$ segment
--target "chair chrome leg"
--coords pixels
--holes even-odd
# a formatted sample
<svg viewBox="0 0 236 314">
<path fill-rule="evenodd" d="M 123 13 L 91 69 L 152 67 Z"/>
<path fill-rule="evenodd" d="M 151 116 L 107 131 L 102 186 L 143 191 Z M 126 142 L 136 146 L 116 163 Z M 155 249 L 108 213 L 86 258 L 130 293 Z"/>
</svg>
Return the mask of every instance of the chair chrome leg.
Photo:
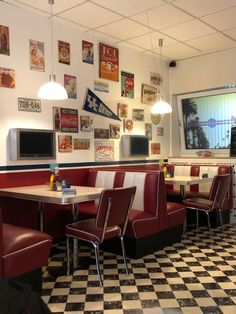
<svg viewBox="0 0 236 314">
<path fill-rule="evenodd" d="M 211 239 L 213 240 L 212 229 L 211 231 L 210 217 L 208 212 L 206 212 L 207 217 L 208 227 Z"/>
<path fill-rule="evenodd" d="M 199 222 L 199 214 L 197 209 L 196 211 L 196 230 L 198 230 Z"/>
<path fill-rule="evenodd" d="M 224 227 L 223 222 L 221 209 L 218 209 L 220 221 L 222 229 L 223 233 L 224 231 Z"/>
<path fill-rule="evenodd" d="M 70 275 L 70 254 L 69 241 L 69 237 L 67 237 L 66 242 L 67 259 L 67 275 Z"/>
<path fill-rule="evenodd" d="M 126 255 L 125 247 L 124 242 L 124 240 L 122 236 L 120 237 L 121 243 L 122 251 L 124 262 L 125 267 L 126 271 L 127 276 L 129 273 L 127 262 Z"/>
<path fill-rule="evenodd" d="M 100 271 L 99 262 L 99 245 L 100 244 L 96 243 L 93 242 L 94 249 L 95 253 L 96 265 L 98 275 L 100 283 L 100 286 L 103 287 L 103 283 L 102 276 Z"/>
</svg>

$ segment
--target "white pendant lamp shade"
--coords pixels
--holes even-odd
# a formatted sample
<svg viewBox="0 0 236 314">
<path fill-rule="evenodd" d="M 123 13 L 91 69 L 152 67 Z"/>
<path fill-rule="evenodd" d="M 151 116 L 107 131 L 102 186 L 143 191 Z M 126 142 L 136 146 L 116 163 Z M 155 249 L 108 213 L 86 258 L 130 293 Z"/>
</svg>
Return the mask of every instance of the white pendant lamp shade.
<svg viewBox="0 0 236 314">
<path fill-rule="evenodd" d="M 51 74 L 50 76 L 50 81 L 44 84 L 39 88 L 38 92 L 37 97 L 41 99 L 56 100 L 63 100 L 68 98 L 68 96 L 67 92 L 63 86 L 55 81 L 55 79 L 51 79 L 52 78 Z M 55 76 L 54 74 L 53 78 L 55 78 Z"/>
<path fill-rule="evenodd" d="M 159 99 L 156 103 L 154 103 L 151 109 L 151 113 L 154 114 L 161 114 L 170 113 L 172 112 L 172 108 L 170 104 L 163 100 L 160 93 L 160 89 L 158 93 Z M 161 64 L 162 60 L 162 56 L 161 49 L 163 45 L 163 39 L 161 38 L 159 39 L 160 55 L 160 74 L 162 77 L 161 68 L 162 68 Z"/>
<path fill-rule="evenodd" d="M 171 113 L 172 111 L 172 107 L 168 103 L 163 100 L 160 100 L 155 103 L 154 104 L 151 109 L 151 113 L 154 114 L 160 114 Z"/>
<path fill-rule="evenodd" d="M 51 70 L 51 74 L 49 78 L 49 82 L 46 83 L 41 86 L 38 91 L 37 97 L 41 99 L 56 100 L 63 100 L 68 98 L 68 96 L 67 92 L 64 87 L 60 84 L 56 82 L 56 78 L 54 74 L 53 67 L 53 24 L 52 5 L 54 4 L 54 0 L 48 0 L 50 6 L 50 10 L 51 30 L 51 64 L 52 68 Z"/>
</svg>

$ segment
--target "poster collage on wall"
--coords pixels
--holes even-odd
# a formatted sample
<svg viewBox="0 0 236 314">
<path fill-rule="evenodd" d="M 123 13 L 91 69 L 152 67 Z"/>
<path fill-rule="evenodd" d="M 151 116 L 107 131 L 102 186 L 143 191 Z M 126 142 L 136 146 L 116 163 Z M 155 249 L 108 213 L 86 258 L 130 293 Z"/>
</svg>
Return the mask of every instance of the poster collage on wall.
<svg viewBox="0 0 236 314">
<path fill-rule="evenodd" d="M 133 108 L 130 118 L 128 114 L 128 104 L 121 102 L 117 103 L 117 113 L 112 112 L 108 106 L 91 90 L 88 88 L 85 95 L 85 100 L 82 110 L 118 121 L 110 124 L 108 129 L 102 128 L 93 128 L 93 121 L 89 115 L 84 114 L 78 115 L 78 110 L 76 109 L 53 107 L 53 118 L 54 130 L 61 133 L 58 137 L 58 149 L 59 153 L 70 152 L 74 150 L 91 150 L 90 138 L 81 138 L 65 134 L 66 133 L 92 132 L 94 140 L 95 160 L 114 160 L 114 139 L 119 139 L 121 134 L 121 127 L 124 133 L 133 133 L 134 123 L 142 122 L 144 125 L 144 131 L 151 142 L 153 137 L 153 125 L 159 124 L 161 120 L 161 115 L 156 115 L 151 117 L 151 123 L 145 123 L 145 118 L 144 109 Z M 120 75 L 120 97 L 134 99 L 135 83 L 135 74 L 119 69 L 119 49 L 103 43 L 99 43 L 99 78 L 103 80 L 94 80 L 93 90 L 98 92 L 109 93 L 109 84 L 105 80 L 119 82 L 119 73 Z M 45 43 L 34 39 L 29 39 L 29 69 L 34 71 L 45 72 Z M 151 105 L 155 101 L 158 87 L 162 85 L 163 80 L 159 73 L 150 72 L 150 84 L 143 83 L 141 87 L 141 103 Z M 15 70 L 0 66 L 0 87 L 11 88 L 16 88 Z M 77 76 L 72 74 L 64 73 L 64 86 L 68 95 L 68 99 L 77 99 L 78 95 Z M 58 39 L 58 63 L 71 66 L 71 48 L 70 43 Z M 34 99 L 18 97 L 18 110 L 21 111 L 41 112 L 41 103 L 39 99 Z M 9 27 L 0 24 L 0 54 L 10 56 L 10 34 Z M 81 43 L 82 58 L 82 62 L 89 65 L 94 65 L 94 44 L 83 39 Z M 160 143 L 151 143 L 150 148 L 150 154 L 160 154 Z M 163 136 L 163 128 L 160 127 L 156 129 L 156 136 Z"/>
</svg>

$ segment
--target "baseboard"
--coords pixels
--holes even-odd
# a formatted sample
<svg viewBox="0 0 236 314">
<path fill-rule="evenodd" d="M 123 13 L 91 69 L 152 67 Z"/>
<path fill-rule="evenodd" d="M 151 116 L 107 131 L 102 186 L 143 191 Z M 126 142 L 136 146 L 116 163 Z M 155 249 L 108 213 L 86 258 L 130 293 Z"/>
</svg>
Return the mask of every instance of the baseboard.
<svg viewBox="0 0 236 314">
<path fill-rule="evenodd" d="M 164 230 L 152 235 L 138 239 L 126 237 L 124 238 L 126 253 L 127 257 L 135 259 L 141 258 L 145 256 L 153 253 L 165 247 L 181 241 L 181 237 L 183 228 L 183 225 L 179 225 L 166 230 Z M 121 246 L 119 238 L 114 238 L 104 242 L 101 246 L 101 249 L 117 254 L 121 255 Z"/>
</svg>

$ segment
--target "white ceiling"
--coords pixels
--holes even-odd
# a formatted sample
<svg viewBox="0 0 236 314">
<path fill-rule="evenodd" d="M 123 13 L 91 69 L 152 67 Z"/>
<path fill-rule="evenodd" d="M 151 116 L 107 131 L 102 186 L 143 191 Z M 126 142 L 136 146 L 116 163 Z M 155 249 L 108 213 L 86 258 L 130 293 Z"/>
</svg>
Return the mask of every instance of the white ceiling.
<svg viewBox="0 0 236 314">
<path fill-rule="evenodd" d="M 56 18 L 62 20 L 67 23 L 72 23 L 85 31 L 91 32 L 95 35 L 101 35 L 111 39 L 113 43 L 121 45 L 124 44 L 144 52 L 153 52 L 159 54 L 158 39 L 163 37 L 164 41 L 161 51 L 162 56 L 170 60 L 179 60 L 226 50 L 231 49 L 236 47 L 236 0 L 54 0 L 55 4 L 52 6 L 53 14 Z M 50 16 L 50 6 L 47 0 L 1 0 L 5 3 L 26 9 L 42 15 Z"/>
</svg>

